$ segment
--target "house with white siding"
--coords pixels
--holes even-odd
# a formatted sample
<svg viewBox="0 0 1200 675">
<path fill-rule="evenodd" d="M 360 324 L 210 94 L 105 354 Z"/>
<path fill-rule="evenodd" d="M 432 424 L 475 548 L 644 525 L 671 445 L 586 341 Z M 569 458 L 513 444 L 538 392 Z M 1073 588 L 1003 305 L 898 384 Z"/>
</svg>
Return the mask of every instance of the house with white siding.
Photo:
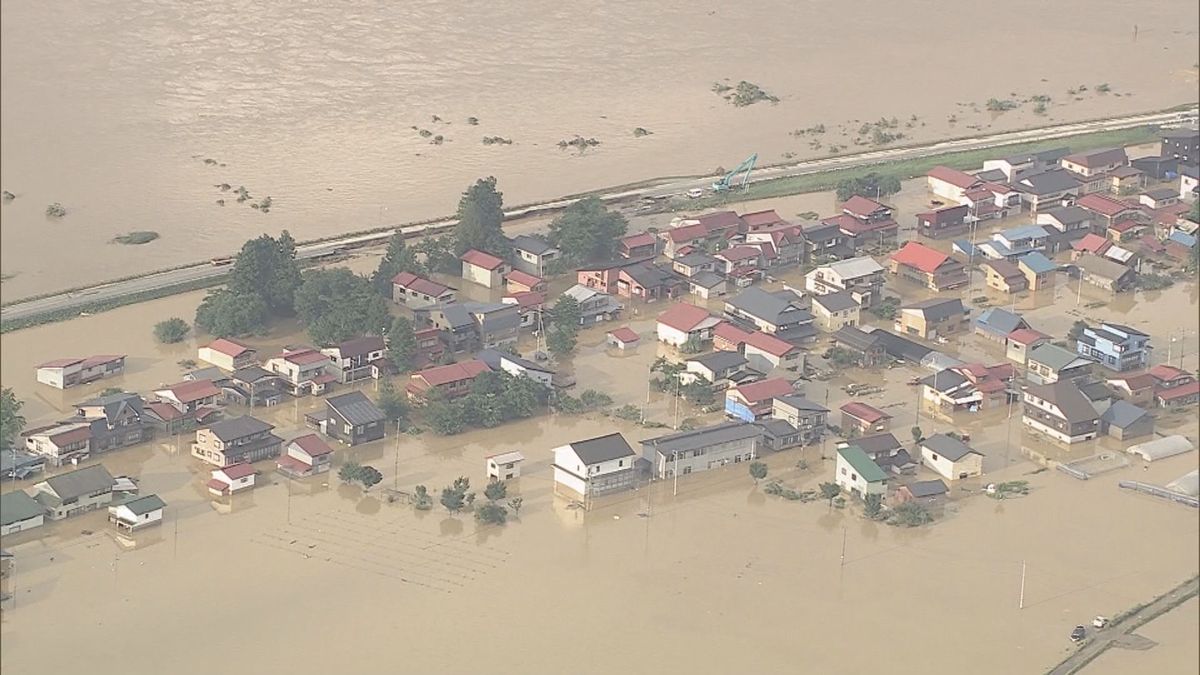
<svg viewBox="0 0 1200 675">
<path fill-rule="evenodd" d="M 207 481 L 206 486 L 210 493 L 215 496 L 227 496 L 245 490 L 253 489 L 255 485 L 256 471 L 249 463 L 242 462 L 211 470 L 211 479 Z"/>
<path fill-rule="evenodd" d="M 23 491 L 15 490 L 0 495 L 0 535 L 8 535 L 43 526 L 46 512 L 43 506 Z"/>
<path fill-rule="evenodd" d="M 982 463 L 983 455 L 968 446 L 959 439 L 943 434 L 936 434 L 920 442 L 922 462 L 928 467 L 950 481 L 983 475 Z"/>
<path fill-rule="evenodd" d="M 844 491 L 857 498 L 864 499 L 868 495 L 874 494 L 884 498 L 887 491 L 887 475 L 859 446 L 849 445 L 836 450 L 835 483 Z"/>
<path fill-rule="evenodd" d="M 43 506 L 52 520 L 59 520 L 81 513 L 97 509 L 112 502 L 114 479 L 102 464 L 88 467 L 57 475 L 34 485 L 34 499 Z"/>
<path fill-rule="evenodd" d="M 634 488 L 636 478 L 634 466 L 637 455 L 619 432 L 571 443 L 554 449 L 554 467 L 555 493 L 564 493 L 570 497 L 588 498 L 609 494 Z"/>
<path fill-rule="evenodd" d="M 504 275 L 510 271 L 510 267 L 501 258 L 472 248 L 459 257 L 462 263 L 462 279 L 490 288 L 502 288 L 504 283 Z"/>
<path fill-rule="evenodd" d="M 85 358 L 76 357 L 59 359 L 40 364 L 37 368 L 37 381 L 59 389 L 63 389 L 118 375 L 124 372 L 126 355 L 97 355 Z"/>
<path fill-rule="evenodd" d="M 277 467 L 281 473 L 296 478 L 300 478 L 330 471 L 333 450 L 318 434 L 308 434 L 296 438 L 288 443 L 282 455 L 277 461 Z"/>
<path fill-rule="evenodd" d="M 650 463 L 652 475 L 658 479 L 666 479 L 744 462 L 749 462 L 756 458 L 763 438 L 763 429 L 755 424 L 738 421 L 730 421 L 697 429 L 660 436 L 641 441 L 642 457 Z"/>
<path fill-rule="evenodd" d="M 116 526 L 119 531 L 131 532 L 162 523 L 166 503 L 155 494 L 150 494 L 131 499 L 109 507 L 108 521 Z"/>
<path fill-rule="evenodd" d="M 257 350 L 234 340 L 225 338 L 219 338 L 198 349 L 198 359 L 202 361 L 227 371 L 233 371 L 257 364 Z"/>
<path fill-rule="evenodd" d="M 658 340 L 679 348 L 687 343 L 689 339 L 703 343 L 712 339 L 713 330 L 722 320 L 713 316 L 704 308 L 686 303 L 677 303 L 658 316 L 657 323 Z"/>
</svg>

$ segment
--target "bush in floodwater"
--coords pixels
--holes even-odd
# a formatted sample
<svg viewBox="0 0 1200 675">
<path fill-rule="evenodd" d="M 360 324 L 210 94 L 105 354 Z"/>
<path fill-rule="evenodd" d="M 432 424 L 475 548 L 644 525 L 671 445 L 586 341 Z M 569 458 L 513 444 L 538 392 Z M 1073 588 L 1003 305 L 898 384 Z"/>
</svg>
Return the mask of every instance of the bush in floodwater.
<svg viewBox="0 0 1200 675">
<path fill-rule="evenodd" d="M 633 137 L 642 137 L 652 135 L 653 132 L 641 127 L 638 127 L 633 130 Z"/>
<path fill-rule="evenodd" d="M 156 324 L 154 328 L 154 335 L 157 341 L 164 344 L 171 344 L 181 342 L 190 330 L 189 324 L 181 318 L 173 317 Z"/>
<path fill-rule="evenodd" d="M 986 103 L 986 109 L 990 112 L 1002 112 L 1014 109 L 1019 105 L 1012 100 L 991 98 Z"/>
<path fill-rule="evenodd" d="M 468 125 L 474 126 L 479 124 L 479 118 L 472 116 L 468 117 L 466 121 Z"/>
<path fill-rule="evenodd" d="M 55 203 L 48 205 L 45 210 L 45 216 L 52 218 L 63 218 L 67 213 L 67 211 L 61 203 L 55 202 Z"/>
<path fill-rule="evenodd" d="M 16 196 L 12 193 L 6 190 L 2 194 L 3 202 L 10 202 L 14 200 Z"/>
<path fill-rule="evenodd" d="M 572 139 L 568 140 L 564 139 L 558 142 L 559 149 L 576 148 L 582 152 L 588 148 L 598 146 L 601 142 L 594 138 L 587 138 L 577 135 Z"/>
<path fill-rule="evenodd" d="M 887 521 L 891 525 L 896 525 L 910 527 L 915 527 L 932 522 L 933 518 L 926 507 L 919 503 L 912 501 L 908 501 L 893 508 Z"/>
<path fill-rule="evenodd" d="M 498 136 L 484 136 L 481 142 L 485 145 L 511 145 L 513 140 Z"/>
<path fill-rule="evenodd" d="M 129 233 L 117 236 L 112 241 L 116 243 L 127 245 L 142 245 L 158 239 L 160 235 L 156 232 L 152 231 L 134 231 Z"/>
<path fill-rule="evenodd" d="M 428 138 L 433 136 L 433 132 L 429 130 L 425 129 L 420 129 L 417 134 L 423 138 Z"/>
<path fill-rule="evenodd" d="M 506 523 L 508 511 L 505 507 L 497 504 L 488 502 L 480 505 L 476 507 L 474 515 L 476 520 L 482 523 L 499 525 Z"/>
<path fill-rule="evenodd" d="M 715 91 L 736 107 L 745 107 L 763 101 L 774 103 L 779 101 L 778 97 L 769 94 L 757 84 L 743 80 L 738 83 L 735 88 L 719 91 L 714 87 Z"/>
<path fill-rule="evenodd" d="M 641 419 L 641 411 L 638 407 L 631 404 L 626 404 L 613 411 L 613 415 L 621 419 L 629 421 L 637 421 Z"/>
<path fill-rule="evenodd" d="M 749 473 L 757 485 L 758 481 L 766 478 L 769 470 L 768 465 L 760 461 L 753 461 L 749 466 Z"/>
</svg>

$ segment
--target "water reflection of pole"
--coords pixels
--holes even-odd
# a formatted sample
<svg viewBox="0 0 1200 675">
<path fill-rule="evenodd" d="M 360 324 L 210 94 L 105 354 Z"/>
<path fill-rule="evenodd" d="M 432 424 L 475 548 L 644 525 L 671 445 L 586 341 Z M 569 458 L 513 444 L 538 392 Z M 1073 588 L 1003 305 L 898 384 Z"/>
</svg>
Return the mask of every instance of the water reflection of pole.
<svg viewBox="0 0 1200 675">
<path fill-rule="evenodd" d="M 291 517 L 291 499 L 292 495 L 291 484 L 291 479 L 285 476 L 285 481 L 287 488 L 287 524 L 291 525 L 292 522 Z"/>
<path fill-rule="evenodd" d="M 1009 466 L 1010 458 L 1011 433 L 1012 415 L 1012 409 L 1014 398 L 1009 392 L 1008 413 L 1006 429 L 1005 461 L 1005 467 Z"/>
<path fill-rule="evenodd" d="M 847 537 L 847 529 L 844 524 L 842 528 L 843 532 L 843 536 L 840 560 L 840 567 L 844 567 Z"/>
<path fill-rule="evenodd" d="M 1026 570 L 1026 563 L 1023 559 L 1022 564 L 1020 590 L 1019 603 L 1019 609 L 1023 609 L 1025 592 Z"/>
<path fill-rule="evenodd" d="M 394 465 L 393 488 L 398 489 L 398 469 L 399 459 L 401 424 L 401 420 L 397 418 L 396 446 L 394 456 Z"/>
</svg>

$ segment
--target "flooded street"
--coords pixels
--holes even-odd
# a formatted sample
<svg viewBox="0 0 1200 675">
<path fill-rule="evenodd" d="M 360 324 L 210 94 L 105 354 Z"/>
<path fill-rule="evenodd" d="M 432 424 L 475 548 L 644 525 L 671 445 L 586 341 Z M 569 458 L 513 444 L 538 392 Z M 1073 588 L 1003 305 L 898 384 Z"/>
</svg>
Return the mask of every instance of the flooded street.
<svg viewBox="0 0 1200 675">
<path fill-rule="evenodd" d="M 538 0 L 493 5 L 420 1 L 374 6 L 333 2 L 91 2 L 61 12 L 28 0 L 13 0 L 0 7 L 0 142 L 3 188 L 17 196 L 0 210 L 0 263 L 6 300 L 231 253 L 248 237 L 289 228 L 299 240 L 449 214 L 466 184 L 494 173 L 510 205 L 658 176 L 704 173 L 758 153 L 760 164 L 827 155 L 829 144 L 856 152 L 853 136 L 862 121 L 904 119 L 904 143 L 1144 111 L 1195 101 L 1197 6 L 1182 0 L 1147 5 L 1122 2 L 1008 3 L 1006 15 L 1039 17 L 1016 32 L 986 4 L 957 5 L 951 10 L 875 1 L 843 13 L 830 3 L 609 2 L 570 6 Z M 713 83 L 757 83 L 780 103 L 735 108 L 712 91 Z M 1030 103 L 999 115 L 984 109 L 988 98 L 1025 100 L 1045 94 L 1053 99 L 1045 116 L 1034 115 Z M 162 238 L 142 247 L 110 244 L 114 236 L 135 230 L 156 230 Z M 576 135 L 601 141 L 582 155 L 557 146 Z M 825 125 L 820 149 L 789 131 Z M 53 202 L 65 206 L 66 218 L 48 221 L 43 212 Z M 987 58 L 977 47 L 1004 44 L 1004 58 Z M 271 197 L 269 214 L 249 207 Z M 240 185 L 250 194 L 243 203 L 232 196 Z M 512 141 L 484 145 L 484 136 Z"/>
</svg>

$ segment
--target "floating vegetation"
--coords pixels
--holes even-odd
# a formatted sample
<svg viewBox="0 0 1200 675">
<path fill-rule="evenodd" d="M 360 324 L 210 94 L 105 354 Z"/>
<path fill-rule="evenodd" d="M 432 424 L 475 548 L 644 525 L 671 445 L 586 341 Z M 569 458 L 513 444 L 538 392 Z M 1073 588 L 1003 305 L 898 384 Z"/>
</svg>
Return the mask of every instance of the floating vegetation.
<svg viewBox="0 0 1200 675">
<path fill-rule="evenodd" d="M 1008 481 L 987 486 L 986 494 L 995 499 L 1003 499 L 1018 496 L 1028 495 L 1030 490 L 1028 486 L 1028 481 Z"/>
<path fill-rule="evenodd" d="M 13 201 L 17 196 L 7 190 L 3 191 L 2 196 L 4 202 L 9 202 Z"/>
<path fill-rule="evenodd" d="M 479 119 L 476 117 L 467 117 L 466 123 L 470 125 L 474 126 L 479 124 Z"/>
<path fill-rule="evenodd" d="M 239 203 L 243 203 L 251 198 L 249 191 L 243 186 L 239 186 L 235 192 L 236 192 L 237 197 L 236 201 Z"/>
<path fill-rule="evenodd" d="M 127 245 L 142 245 L 154 241 L 160 237 L 159 233 L 152 231 L 134 231 L 132 232 L 115 237 L 111 242 Z"/>
<path fill-rule="evenodd" d="M 633 130 L 633 137 L 642 137 L 652 135 L 653 132 L 641 127 L 638 127 Z"/>
<path fill-rule="evenodd" d="M 559 140 L 558 145 L 559 149 L 575 148 L 582 152 L 591 147 L 599 146 L 600 141 L 594 138 L 587 138 L 577 135 L 572 140 Z"/>
<path fill-rule="evenodd" d="M 718 82 L 714 82 L 711 89 L 715 93 L 719 95 L 723 95 L 733 89 L 733 86 Z"/>
<path fill-rule="evenodd" d="M 794 130 L 789 134 L 795 137 L 799 137 L 807 135 L 817 135 L 826 133 L 826 128 L 824 124 L 816 124 L 816 125 L 803 129 L 798 129 Z"/>
<path fill-rule="evenodd" d="M 498 136 L 484 136 L 481 142 L 485 145 L 512 145 L 512 140 Z"/>
<path fill-rule="evenodd" d="M 269 211 L 273 202 L 272 198 L 270 196 L 266 196 L 258 205 L 260 210 L 265 213 Z"/>
<path fill-rule="evenodd" d="M 55 202 L 55 203 L 48 205 L 45 210 L 45 215 L 50 218 L 61 218 L 67 215 L 67 211 L 61 203 Z"/>
<path fill-rule="evenodd" d="M 798 491 L 785 487 L 778 480 L 767 483 L 762 490 L 768 495 L 777 496 L 789 501 L 796 501 L 807 502 L 816 500 L 818 497 L 816 491 Z"/>
<path fill-rule="evenodd" d="M 220 191 L 225 192 L 229 191 L 233 187 L 227 183 L 222 183 L 214 186 L 220 190 Z"/>
<path fill-rule="evenodd" d="M 202 161 L 205 165 L 214 166 L 220 163 L 216 160 L 212 158 L 206 158 Z"/>
<path fill-rule="evenodd" d="M 863 144 L 867 142 L 875 146 L 886 145 L 905 138 L 905 134 L 896 130 L 899 125 L 899 120 L 894 117 L 890 119 L 881 118 L 877 121 L 862 124 L 857 131 L 858 137 L 865 137 L 869 140 L 856 139 L 856 144 Z"/>
<path fill-rule="evenodd" d="M 222 207 L 226 205 L 226 203 L 224 199 L 217 199 L 216 202 L 217 205 Z"/>
<path fill-rule="evenodd" d="M 417 134 L 423 138 L 428 138 L 434 135 L 430 130 L 424 129 L 419 129 Z"/>
<path fill-rule="evenodd" d="M 443 144 L 445 139 L 441 134 L 433 136 L 430 141 L 430 144 L 439 145 Z"/>
<path fill-rule="evenodd" d="M 434 123 L 438 123 L 444 121 L 437 115 L 435 114 L 431 116 L 431 122 Z"/>
<path fill-rule="evenodd" d="M 985 104 L 986 109 L 990 112 L 1003 112 L 1017 108 L 1018 104 L 1012 100 L 991 98 Z"/>
<path fill-rule="evenodd" d="M 1110 93 L 1111 89 L 1110 85 L 1106 83 L 1103 83 L 1096 86 L 1096 91 L 1100 94 L 1105 94 Z"/>
<path fill-rule="evenodd" d="M 778 103 L 779 99 L 763 90 L 758 84 L 742 80 L 735 87 L 718 90 L 715 85 L 713 90 L 736 107 L 745 107 L 763 101 L 774 103 Z"/>
</svg>

